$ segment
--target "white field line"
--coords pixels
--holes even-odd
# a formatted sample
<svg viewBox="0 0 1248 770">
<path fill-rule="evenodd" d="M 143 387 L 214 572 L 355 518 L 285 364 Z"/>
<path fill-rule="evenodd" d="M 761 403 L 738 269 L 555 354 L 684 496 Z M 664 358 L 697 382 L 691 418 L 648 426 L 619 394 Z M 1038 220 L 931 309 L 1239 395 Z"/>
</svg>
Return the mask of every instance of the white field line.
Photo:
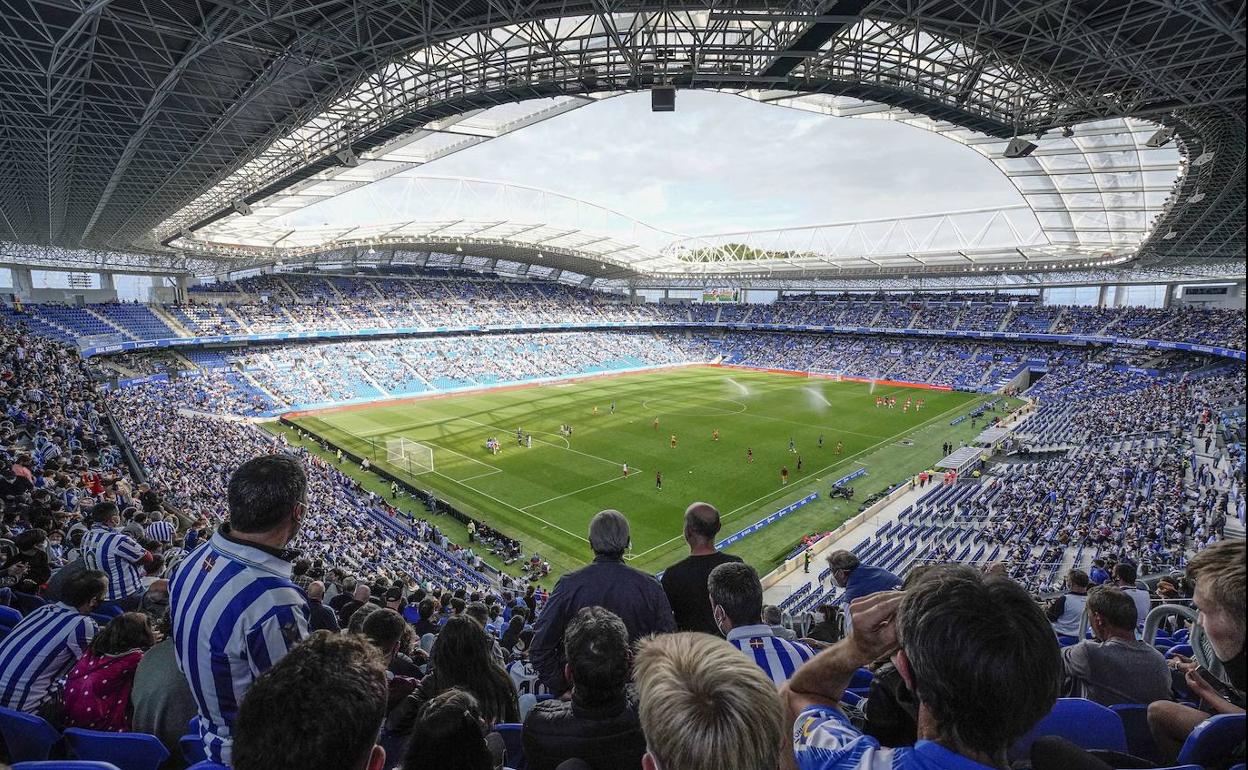
<svg viewBox="0 0 1248 770">
<path fill-rule="evenodd" d="M 588 538 L 563 528 L 527 511 L 482 491 L 470 485 L 439 472 L 435 471 L 432 473 L 484 497 L 488 498 L 505 507 L 537 521 L 547 526 L 558 530 L 588 544 Z"/>
<path fill-rule="evenodd" d="M 536 439 L 537 443 L 541 443 L 556 448 L 560 448 L 573 453 L 596 460 L 614 465 L 619 468 L 623 465 L 622 461 L 614 460 L 573 449 L 569 445 L 562 447 L 547 441 Z M 471 422 L 482 427 L 486 427 L 496 431 L 500 431 L 505 432 L 505 430 L 493 425 L 481 422 L 471 418 L 463 417 L 458 418 L 459 419 Z"/>
<path fill-rule="evenodd" d="M 604 481 L 589 485 L 580 489 L 546 499 L 523 507 L 526 511 L 551 502 L 578 494 L 585 491 L 626 479 L 621 472 L 621 475 Z M 630 467 L 630 476 L 633 476 L 633 469 Z"/>
<path fill-rule="evenodd" d="M 842 459 L 814 472 L 815 476 L 832 468 L 877 449 L 883 445 L 897 438 L 897 435 L 893 435 Z M 721 522 L 746 509 L 764 500 L 777 497 L 784 490 L 776 490 L 738 507 L 721 516 Z M 927 427 L 931 423 L 967 405 L 967 403 L 956 405 L 945 411 L 930 418 L 926 421 L 914 427 L 904 435 L 909 435 Z M 651 552 L 664 547 L 677 540 L 683 538 L 683 533 L 640 553 L 631 555 L 625 558 L 635 560 L 643 557 Z"/>
</svg>

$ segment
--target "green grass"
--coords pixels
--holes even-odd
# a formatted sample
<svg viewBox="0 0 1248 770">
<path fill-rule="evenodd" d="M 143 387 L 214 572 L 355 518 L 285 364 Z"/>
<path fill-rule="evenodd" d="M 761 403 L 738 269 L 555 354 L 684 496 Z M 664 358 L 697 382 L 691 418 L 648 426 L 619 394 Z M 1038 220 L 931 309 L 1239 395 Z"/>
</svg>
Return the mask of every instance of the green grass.
<svg viewBox="0 0 1248 770">
<path fill-rule="evenodd" d="M 633 541 L 630 564 L 654 572 L 683 557 L 682 514 L 693 500 L 712 501 L 724 515 L 723 537 L 816 490 L 822 498 L 731 548 L 764 572 L 779 562 L 805 533 L 832 529 L 857 511 L 858 504 L 823 499 L 831 482 L 865 465 L 869 475 L 854 481 L 858 500 L 928 467 L 941 457 L 941 442 L 968 440 L 983 428 L 948 423 L 987 397 L 971 394 L 867 385 L 750 371 L 697 367 L 691 368 L 340 410 L 295 419 L 296 424 L 392 471 L 406 472 L 387 461 L 387 442 L 403 438 L 433 447 L 435 471 L 412 475 L 411 482 L 522 541 L 527 553 L 537 549 L 551 562 L 556 576 L 591 559 L 585 536 L 589 520 L 599 509 L 616 508 L 629 516 Z M 893 411 L 874 407 L 874 393 L 896 393 L 899 404 Z M 908 394 L 926 401 L 925 409 L 903 413 L 901 406 Z M 534 435 L 532 449 L 516 446 L 516 427 Z M 483 446 L 489 436 L 498 437 L 504 450 L 491 456 Z M 371 488 L 383 489 L 377 476 L 352 471 Z M 791 436 L 803 460 L 803 471 L 796 472 L 796 456 L 787 450 Z M 557 433 L 562 422 L 575 428 L 570 440 Z M 780 467 L 790 469 L 790 484 L 781 485 Z M 663 472 L 663 490 L 654 485 L 657 471 Z M 746 448 L 753 449 L 754 463 L 746 463 Z M 627 461 L 631 474 L 625 479 L 621 466 Z M 674 433 L 679 440 L 675 449 L 668 442 Z"/>
</svg>

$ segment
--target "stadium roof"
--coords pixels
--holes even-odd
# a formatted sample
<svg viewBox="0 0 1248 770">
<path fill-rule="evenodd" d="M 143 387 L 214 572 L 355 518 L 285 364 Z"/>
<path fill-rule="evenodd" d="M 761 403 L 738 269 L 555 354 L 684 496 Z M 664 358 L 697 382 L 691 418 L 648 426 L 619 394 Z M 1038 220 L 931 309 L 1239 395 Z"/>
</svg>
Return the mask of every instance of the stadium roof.
<svg viewBox="0 0 1248 770">
<path fill-rule="evenodd" d="M 23 246 L 5 248 L 9 260 L 67 264 L 107 263 L 113 253 L 122 269 L 152 269 L 201 272 L 255 261 L 217 250 L 181 252 L 167 244 L 221 221 L 326 183 L 340 187 L 359 183 L 346 170 L 373 175 L 539 120 L 544 114 L 523 104 L 484 123 L 474 111 L 543 97 L 564 97 L 554 109 L 571 109 L 589 97 L 661 84 L 743 92 L 760 99 L 824 111 L 891 106 L 888 115 L 982 145 L 986 155 L 1007 138 L 1047 132 L 1033 160 L 1006 169 L 1017 180 L 1042 180 L 1049 188 L 1024 191 L 1048 239 L 1061 230 L 1063 247 L 1096 249 L 1106 243 L 1132 251 L 1135 264 L 1164 264 L 1244 254 L 1244 6 L 1240 3 L 935 0 L 846 0 L 814 7 L 798 2 L 744 2 L 675 8 L 640 0 L 610 6 L 564 0 L 511 6 L 479 1 L 415 4 L 393 0 L 221 4 L 175 0 L 117 0 L 84 6 L 64 0 L 15 0 L 5 5 L 0 104 L 5 139 L 0 170 L 0 238 Z M 1104 189 L 1074 191 L 1052 180 L 1098 176 L 1062 166 L 1075 155 L 1047 154 L 1047 145 L 1061 128 L 1091 123 L 1143 117 L 1172 127 L 1186 164 L 1169 201 L 1135 141 L 1136 199 L 1106 207 Z"/>
</svg>

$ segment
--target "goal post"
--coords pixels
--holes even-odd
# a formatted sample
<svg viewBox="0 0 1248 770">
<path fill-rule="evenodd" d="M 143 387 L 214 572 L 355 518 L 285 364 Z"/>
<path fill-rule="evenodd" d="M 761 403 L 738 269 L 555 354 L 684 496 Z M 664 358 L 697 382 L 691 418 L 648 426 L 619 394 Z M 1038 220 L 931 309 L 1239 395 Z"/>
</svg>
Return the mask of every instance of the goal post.
<svg viewBox="0 0 1248 770">
<path fill-rule="evenodd" d="M 387 461 L 392 465 L 405 470 L 412 475 L 435 471 L 433 447 L 401 437 L 387 440 Z"/>
</svg>

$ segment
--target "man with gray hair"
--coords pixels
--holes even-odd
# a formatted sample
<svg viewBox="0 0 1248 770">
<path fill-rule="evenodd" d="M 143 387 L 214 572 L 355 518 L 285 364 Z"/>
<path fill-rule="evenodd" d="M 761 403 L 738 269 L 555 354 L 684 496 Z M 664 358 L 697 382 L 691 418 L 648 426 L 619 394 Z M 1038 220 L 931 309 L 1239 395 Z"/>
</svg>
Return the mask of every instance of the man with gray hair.
<svg viewBox="0 0 1248 770">
<path fill-rule="evenodd" d="M 676 627 L 671 607 L 659 583 L 650 575 L 626 565 L 623 558 L 631 543 L 628 520 L 617 510 L 605 510 L 595 515 L 589 524 L 588 540 L 594 555 L 594 561 L 584 568 L 568 573 L 558 581 L 537 620 L 529 659 L 542 682 L 558 697 L 570 688 L 565 676 L 566 657 L 562 646 L 566 625 L 582 607 L 600 606 L 618 615 L 628 630 L 630 643 L 651 634 L 674 632 Z"/>
<path fill-rule="evenodd" d="M 708 599 L 707 580 L 712 570 L 724 563 L 742 561 L 739 557 L 720 552 L 715 548 L 715 539 L 721 527 L 720 514 L 714 506 L 705 502 L 693 502 L 685 511 L 684 538 L 689 547 L 689 556 L 665 570 L 661 578 L 661 583 L 673 611 L 679 631 L 693 631 L 719 635 Z"/>
</svg>

